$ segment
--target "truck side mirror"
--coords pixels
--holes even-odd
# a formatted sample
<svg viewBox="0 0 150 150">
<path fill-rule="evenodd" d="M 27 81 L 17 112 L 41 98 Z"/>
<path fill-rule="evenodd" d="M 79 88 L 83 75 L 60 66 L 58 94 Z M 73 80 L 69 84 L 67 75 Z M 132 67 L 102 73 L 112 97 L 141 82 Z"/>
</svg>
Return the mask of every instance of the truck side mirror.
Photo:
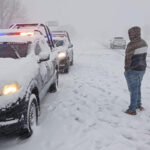
<svg viewBox="0 0 150 150">
<path fill-rule="evenodd" d="M 73 44 L 69 44 L 68 48 L 73 48 Z"/>
<path fill-rule="evenodd" d="M 48 53 L 42 52 L 41 54 L 40 52 L 38 59 L 38 63 L 45 62 L 43 61 L 48 61 L 50 58 L 50 54 Z"/>
</svg>

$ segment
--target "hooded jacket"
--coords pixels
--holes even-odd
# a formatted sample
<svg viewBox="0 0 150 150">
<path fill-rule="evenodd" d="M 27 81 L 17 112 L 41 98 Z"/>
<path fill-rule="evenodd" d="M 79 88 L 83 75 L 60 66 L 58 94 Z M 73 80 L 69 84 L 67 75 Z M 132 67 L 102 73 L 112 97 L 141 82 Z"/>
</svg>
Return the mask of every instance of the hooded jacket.
<svg viewBox="0 0 150 150">
<path fill-rule="evenodd" d="M 138 71 L 143 71 L 145 70 L 147 65 L 146 63 L 146 59 L 148 46 L 146 42 L 142 39 L 141 38 L 141 31 L 140 27 L 132 27 L 128 32 L 130 40 L 129 44 L 127 46 L 125 58 L 125 69 L 126 71 L 130 69 Z"/>
</svg>

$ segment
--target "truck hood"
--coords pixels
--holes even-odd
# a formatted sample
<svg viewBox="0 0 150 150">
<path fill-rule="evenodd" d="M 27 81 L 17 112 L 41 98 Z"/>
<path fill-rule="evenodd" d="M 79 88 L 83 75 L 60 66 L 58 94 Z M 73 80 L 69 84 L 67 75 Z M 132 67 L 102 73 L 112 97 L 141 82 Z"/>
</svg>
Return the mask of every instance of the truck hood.
<svg viewBox="0 0 150 150">
<path fill-rule="evenodd" d="M 4 58 L 0 58 L 0 88 L 5 85 L 8 84 L 16 82 L 21 85 L 24 84 L 33 78 L 37 72 L 38 65 L 36 59 L 36 58 L 27 57 L 25 58 L 18 59 Z"/>
<path fill-rule="evenodd" d="M 57 46 L 56 51 L 60 52 L 58 51 L 66 51 L 67 49 L 67 45 L 65 45 L 63 46 L 58 47 Z"/>
</svg>

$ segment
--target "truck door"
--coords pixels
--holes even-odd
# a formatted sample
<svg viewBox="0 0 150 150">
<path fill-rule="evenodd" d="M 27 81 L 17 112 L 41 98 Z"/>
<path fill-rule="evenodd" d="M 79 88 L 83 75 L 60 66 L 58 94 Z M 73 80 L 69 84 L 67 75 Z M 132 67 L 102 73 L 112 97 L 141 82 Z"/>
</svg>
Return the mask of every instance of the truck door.
<svg viewBox="0 0 150 150">
<path fill-rule="evenodd" d="M 48 81 L 48 73 L 50 69 L 49 70 L 49 66 L 48 68 L 47 65 L 46 61 L 39 63 L 39 71 L 41 79 L 42 85 L 43 88 L 44 86 Z M 36 42 L 35 49 L 35 55 L 39 56 L 38 55 L 42 52 L 43 52 L 43 50 L 39 42 L 37 44 Z"/>
<path fill-rule="evenodd" d="M 49 49 L 49 47 L 46 41 L 47 40 L 43 40 L 41 43 L 42 52 L 49 53 L 50 55 L 50 59 L 46 61 L 45 60 L 45 64 L 47 71 L 47 80 L 48 82 L 53 75 L 54 75 L 55 71 L 55 67 L 53 54 Z"/>
</svg>

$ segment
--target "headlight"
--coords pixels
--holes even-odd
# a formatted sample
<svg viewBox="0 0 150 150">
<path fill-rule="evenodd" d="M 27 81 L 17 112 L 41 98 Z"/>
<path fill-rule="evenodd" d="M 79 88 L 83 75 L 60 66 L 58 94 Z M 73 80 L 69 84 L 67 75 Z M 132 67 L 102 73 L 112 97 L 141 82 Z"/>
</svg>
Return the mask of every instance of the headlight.
<svg viewBox="0 0 150 150">
<path fill-rule="evenodd" d="M 58 54 L 58 58 L 60 58 L 61 59 L 66 57 L 66 52 L 61 52 L 59 53 Z"/>
<path fill-rule="evenodd" d="M 2 90 L 2 95 L 9 95 L 15 93 L 19 90 L 19 85 L 16 83 L 10 83 L 12 84 L 5 85 Z"/>
</svg>

